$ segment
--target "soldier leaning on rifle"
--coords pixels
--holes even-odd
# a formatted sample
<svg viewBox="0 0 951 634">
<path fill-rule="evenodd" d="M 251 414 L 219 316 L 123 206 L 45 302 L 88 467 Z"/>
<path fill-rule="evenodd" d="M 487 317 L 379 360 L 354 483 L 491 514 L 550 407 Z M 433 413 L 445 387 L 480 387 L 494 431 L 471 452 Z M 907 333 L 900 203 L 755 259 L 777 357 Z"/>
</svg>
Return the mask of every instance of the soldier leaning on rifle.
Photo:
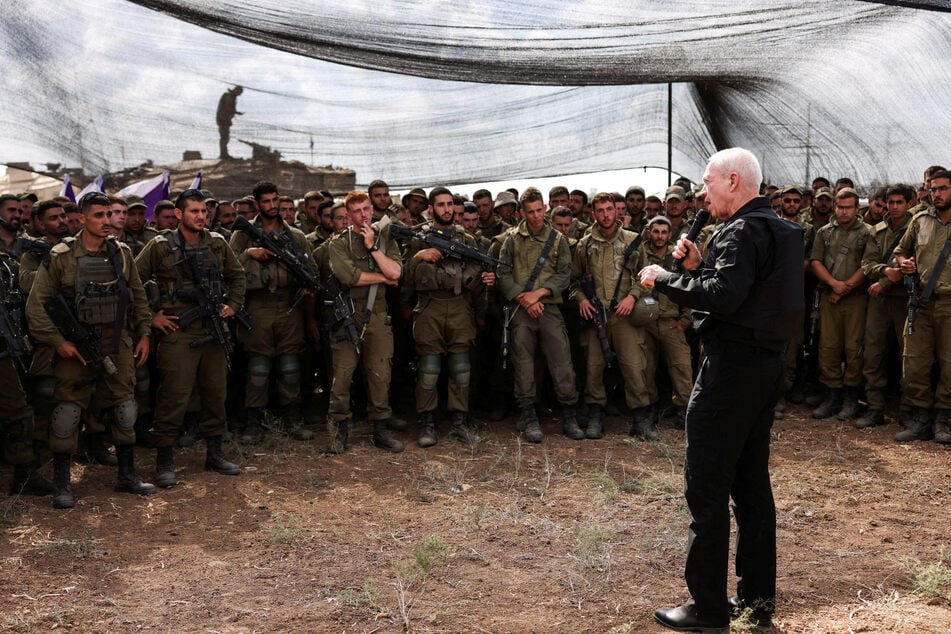
<svg viewBox="0 0 951 634">
<path fill-rule="evenodd" d="M 837 195 L 835 201 L 835 219 L 817 231 L 811 257 L 811 270 L 824 288 L 820 305 L 819 373 L 821 382 L 829 389 L 826 398 L 813 412 L 813 418 L 822 419 L 835 415 L 839 420 L 845 421 L 855 417 L 859 391 L 862 385 L 862 343 L 868 299 L 865 282 L 866 277 L 861 262 L 870 233 L 869 227 L 857 217 L 859 197 L 852 188 L 843 188 Z"/>
<path fill-rule="evenodd" d="M 947 357 L 951 341 L 951 269 L 948 262 L 951 252 L 951 172 L 942 170 L 932 173 L 930 182 L 931 207 L 915 215 L 894 253 L 902 274 L 910 276 L 918 275 L 917 292 L 921 295 L 917 301 L 917 314 L 912 329 L 911 324 L 905 330 L 903 357 L 904 390 L 913 412 L 904 431 L 895 436 L 895 441 L 902 442 L 932 438 L 942 444 L 951 443 L 951 365 Z M 931 369 L 937 359 L 939 370 L 937 389 L 932 390 Z"/>
<path fill-rule="evenodd" d="M 871 229 L 871 238 L 867 243 L 862 265 L 871 284 L 868 290 L 870 297 L 867 311 L 864 338 L 863 372 L 868 410 L 856 423 L 856 427 L 861 429 L 884 424 L 885 393 L 888 382 L 887 362 L 891 351 L 889 332 L 893 332 L 898 343 L 898 357 L 902 356 L 904 327 L 907 310 L 908 293 L 903 282 L 902 274 L 895 259 L 894 250 L 906 232 L 912 216 L 907 211 L 914 194 L 909 186 L 896 186 L 888 189 L 885 194 L 886 216 Z M 902 390 L 902 410 L 909 410 L 907 399 Z"/>
<path fill-rule="evenodd" d="M 301 408 L 301 356 L 305 341 L 304 310 L 294 305 L 301 290 L 299 280 L 267 248 L 257 245 L 245 230 L 234 229 L 229 245 L 245 269 L 247 277 L 245 304 L 254 324 L 251 330 L 238 329 L 238 338 L 248 355 L 245 403 L 247 410 L 247 426 L 240 438 L 241 443 L 256 444 L 262 439 L 265 409 L 268 403 L 269 378 L 276 365 L 279 403 L 284 409 L 283 418 L 291 436 L 298 440 L 311 440 L 314 432 L 303 427 Z M 307 256 L 307 266 L 316 273 L 309 255 L 312 249 L 301 231 L 287 224 L 279 214 L 279 192 L 273 183 L 263 181 L 256 184 L 252 193 L 260 211 L 252 225 L 266 235 L 285 239 Z"/>
<path fill-rule="evenodd" d="M 545 223 L 545 207 L 541 192 L 535 188 L 528 188 L 521 196 L 523 220 L 507 235 L 502 245 L 500 259 L 509 267 L 500 267 L 497 273 L 500 293 L 504 301 L 511 302 L 511 357 L 515 378 L 514 392 L 516 403 L 521 410 L 518 428 L 529 442 L 540 443 L 544 438 L 534 406 L 536 391 L 534 362 L 536 346 L 540 342 L 548 363 L 558 401 L 562 407 L 563 431 L 568 437 L 577 437 L 581 432 L 576 417 L 575 407 L 578 395 L 564 321 L 558 306 L 562 301 L 562 294 L 570 282 L 571 271 L 570 252 L 566 238 Z"/>
<path fill-rule="evenodd" d="M 329 453 L 340 453 L 346 450 L 352 423 L 350 403 L 350 390 L 354 371 L 362 360 L 367 391 L 367 416 L 373 427 L 373 443 L 394 452 L 403 445 L 389 433 L 389 427 L 397 429 L 405 428 L 405 421 L 393 417 L 389 401 L 393 336 L 388 317 L 384 287 L 397 285 L 401 275 L 402 261 L 399 247 L 395 240 L 389 239 L 385 228 L 378 233 L 372 227 L 372 206 L 366 193 L 355 191 L 347 195 L 345 202 L 352 226 L 330 239 L 327 249 L 332 274 L 349 293 L 355 309 L 360 351 L 343 331 L 344 325 L 340 324 L 330 333 L 333 362 L 333 376 L 327 420 L 331 441 L 327 449 Z"/>
<path fill-rule="evenodd" d="M 640 242 L 637 235 L 622 228 L 612 194 L 599 192 L 592 200 L 594 224 L 575 247 L 572 271 L 572 298 L 577 302 L 579 315 L 584 320 L 601 320 L 607 342 L 602 342 L 597 327 L 592 321 L 580 331 L 581 346 L 586 359 L 586 375 L 584 397 L 587 408 L 587 427 L 583 434 L 573 434 L 566 425 L 565 434 L 573 438 L 597 439 L 603 437 L 603 411 L 608 400 L 603 377 L 609 360 L 605 353 L 616 355 L 624 381 L 625 401 L 635 414 L 629 434 L 651 440 L 659 439 L 650 414 L 650 397 L 647 378 L 645 332 L 631 322 L 630 317 L 636 301 L 635 275 L 638 270 L 638 258 L 631 245 Z M 593 290 L 595 297 L 588 296 Z"/>
<path fill-rule="evenodd" d="M 228 475 L 238 475 L 241 469 L 223 455 L 221 443 L 226 427 L 227 360 L 223 344 L 209 335 L 209 317 L 197 318 L 184 325 L 180 321 L 181 314 L 197 306 L 200 282 L 211 285 L 226 284 L 228 301 L 219 308 L 221 318 L 226 319 L 242 308 L 246 281 L 243 269 L 222 235 L 204 229 L 208 214 L 201 191 L 190 189 L 182 193 L 176 201 L 176 214 L 179 220 L 178 230 L 164 232 L 149 242 L 135 261 L 142 278 L 156 280 L 159 292 L 158 309 L 150 323 L 157 332 L 157 355 L 160 378 L 154 416 L 152 438 L 157 451 L 156 466 L 156 485 L 168 488 L 176 484 L 173 449 L 183 423 L 189 399 L 196 384 L 201 403 L 199 430 L 207 445 L 205 469 Z"/>
<path fill-rule="evenodd" d="M 50 444 L 54 459 L 54 508 L 70 508 L 76 503 L 70 484 L 70 454 L 76 450 L 79 423 L 83 409 L 89 407 L 94 390 L 101 409 L 114 408 L 112 431 L 118 462 L 118 480 L 114 490 L 145 495 L 154 494 L 155 486 L 142 481 L 134 466 L 134 455 L 136 408 L 133 391 L 135 364 L 145 364 L 149 355 L 149 325 L 151 317 L 143 287 L 129 249 L 109 236 L 109 198 L 99 192 L 82 196 L 78 204 L 83 228 L 75 238 L 65 240 L 52 249 L 49 264 L 38 271 L 26 306 L 31 332 L 38 342 L 53 347 L 59 356 L 54 363 L 56 382 L 53 398 L 58 402 L 52 414 Z M 101 340 L 93 342 L 92 350 L 112 359 L 114 374 L 103 370 L 107 364 L 95 364 L 93 358 L 84 358 L 75 342 L 67 340 L 54 325 L 45 307 L 61 294 L 75 315 L 80 326 L 101 331 Z M 137 338 L 133 354 L 133 335 Z"/>
<path fill-rule="evenodd" d="M 668 370 L 672 391 L 671 400 L 679 426 L 684 426 L 687 405 L 693 385 L 691 352 L 685 333 L 692 323 L 692 311 L 678 305 L 665 295 L 649 291 L 638 284 L 633 288 L 638 297 L 653 295 L 657 302 L 658 315 L 643 327 L 646 362 L 646 378 L 651 400 L 656 404 L 657 398 L 656 377 L 659 366 L 658 360 L 662 357 Z M 673 255 L 674 245 L 670 242 L 671 224 L 665 216 L 657 216 L 647 223 L 648 239 L 640 245 L 632 268 L 636 272 L 652 264 L 656 264 L 669 271 L 675 271 Z M 651 439 L 651 434 L 645 433 L 644 438 Z"/>
<path fill-rule="evenodd" d="M 409 244 L 405 255 L 407 263 L 402 288 L 402 305 L 406 321 L 411 323 L 418 356 L 418 371 L 415 395 L 420 428 L 418 442 L 422 448 L 437 444 L 435 413 L 438 405 L 438 380 L 443 356 L 447 359 L 448 374 L 447 408 L 451 421 L 450 438 L 470 445 L 478 440 L 469 415 L 469 391 L 471 375 L 470 350 L 476 335 L 476 312 L 485 312 L 483 285 L 494 285 L 496 274 L 484 271 L 479 263 L 469 259 L 446 257 L 436 248 L 427 248 L 423 241 L 415 237 Z M 429 193 L 432 222 L 422 232 L 436 232 L 478 251 L 476 240 L 453 222 L 453 195 L 446 187 L 435 187 Z"/>
</svg>

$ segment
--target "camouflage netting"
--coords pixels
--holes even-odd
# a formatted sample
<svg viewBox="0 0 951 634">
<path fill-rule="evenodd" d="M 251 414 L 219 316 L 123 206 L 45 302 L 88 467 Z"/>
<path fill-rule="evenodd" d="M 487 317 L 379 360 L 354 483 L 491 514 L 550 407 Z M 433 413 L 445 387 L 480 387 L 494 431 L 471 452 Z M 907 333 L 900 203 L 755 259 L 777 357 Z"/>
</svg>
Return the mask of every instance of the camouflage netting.
<svg viewBox="0 0 951 634">
<path fill-rule="evenodd" d="M 232 134 L 232 154 L 250 155 L 237 137 L 272 146 L 290 159 L 356 168 L 359 183 L 381 176 L 394 185 L 454 183 L 667 165 L 667 82 L 673 82 L 673 170 L 697 180 L 707 156 L 717 148 L 740 144 L 759 154 L 770 182 L 804 182 L 813 175 L 851 176 L 861 183 L 917 181 L 925 165 L 949 162 L 945 142 L 951 93 L 943 66 L 951 50 L 951 2 L 706 1 L 694 2 L 591 0 L 483 0 L 470 3 L 364 0 L 331 3 L 300 0 L 104 1 L 7 0 L 0 30 L 0 83 L 6 96 L 0 109 L 1 160 L 44 160 L 83 165 L 90 172 L 118 169 L 147 160 L 175 162 L 185 149 L 199 149 L 208 159 L 217 155 L 216 98 L 230 85 L 244 85 Z"/>
</svg>

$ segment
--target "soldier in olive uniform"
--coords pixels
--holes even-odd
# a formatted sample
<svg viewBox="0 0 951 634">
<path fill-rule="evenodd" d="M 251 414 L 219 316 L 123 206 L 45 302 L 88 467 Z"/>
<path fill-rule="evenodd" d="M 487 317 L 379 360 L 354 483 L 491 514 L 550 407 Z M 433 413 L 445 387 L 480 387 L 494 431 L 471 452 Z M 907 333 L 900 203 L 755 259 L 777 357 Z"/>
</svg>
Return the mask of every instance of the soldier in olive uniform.
<svg viewBox="0 0 951 634">
<path fill-rule="evenodd" d="M 862 385 L 862 346 L 868 297 L 865 288 L 866 275 L 861 265 L 867 241 L 870 237 L 869 227 L 857 217 L 859 198 L 855 191 L 845 187 L 837 194 L 835 204 L 835 219 L 817 231 L 811 256 L 811 270 L 824 289 L 820 304 L 819 379 L 829 390 L 826 398 L 813 412 L 813 417 L 819 419 L 835 416 L 844 421 L 853 418 L 856 412 L 858 393 Z"/>
<path fill-rule="evenodd" d="M 14 260 L 19 260 L 22 254 L 22 247 L 18 237 L 22 230 L 22 221 L 20 201 L 19 197 L 11 194 L 0 195 L 0 250 L 11 256 Z"/>
<path fill-rule="evenodd" d="M 951 256 L 940 258 L 951 238 L 951 171 L 936 171 L 930 177 L 930 190 L 932 206 L 914 216 L 907 231 L 895 251 L 896 260 L 903 275 L 919 275 L 918 287 L 921 292 L 912 334 L 905 328 L 903 359 L 904 394 L 912 408 L 911 418 L 906 424 L 906 429 L 895 437 L 895 441 L 902 442 L 932 438 L 938 443 L 951 444 L 951 364 L 948 360 L 948 352 L 951 348 L 951 267 L 948 262 Z M 936 360 L 939 368 L 937 389 L 932 389 L 931 370 Z M 940 265 L 941 271 L 934 275 Z"/>
<path fill-rule="evenodd" d="M 647 377 L 651 397 L 656 400 L 656 371 L 659 366 L 658 359 L 663 358 L 668 371 L 672 390 L 671 401 L 676 411 L 678 422 L 683 425 L 693 383 L 691 352 L 685 333 L 692 323 L 692 314 L 690 310 L 680 306 L 665 295 L 649 291 L 638 284 L 635 288 L 638 297 L 653 295 L 658 303 L 658 317 L 644 326 L 647 355 Z M 647 224 L 648 240 L 641 245 L 634 270 L 638 271 L 655 263 L 666 270 L 676 272 L 673 255 L 674 245 L 670 243 L 671 226 L 666 216 L 656 216 Z"/>
<path fill-rule="evenodd" d="M 915 192 L 908 186 L 896 186 L 888 189 L 885 194 L 887 215 L 871 229 L 871 238 L 867 243 L 862 265 L 871 284 L 868 290 L 870 297 L 867 311 L 864 338 L 863 373 L 868 412 L 855 423 L 861 429 L 884 424 L 885 392 L 888 381 L 886 362 L 890 353 L 889 331 L 895 334 L 901 358 L 904 323 L 906 317 L 908 294 L 903 283 L 903 276 L 894 257 L 894 250 L 907 230 L 911 217 L 907 210 Z M 903 396 L 903 405 L 907 405 Z"/>
<path fill-rule="evenodd" d="M 426 247 L 422 241 L 415 239 L 410 242 L 406 254 L 407 266 L 403 286 L 402 302 L 405 314 L 412 310 L 412 331 L 419 357 L 416 390 L 416 405 L 420 427 L 418 442 L 421 447 L 430 447 L 438 442 L 434 415 L 438 405 L 437 385 L 443 356 L 447 357 L 449 375 L 447 405 L 451 420 L 450 437 L 468 445 L 477 441 L 469 419 L 470 349 L 476 336 L 476 310 L 484 311 L 483 284 L 494 285 L 495 273 L 483 272 L 480 264 L 469 260 L 445 257 L 438 249 Z M 453 222 L 453 195 L 446 187 L 435 187 L 428 193 L 433 222 L 424 231 L 437 233 L 477 250 L 475 239 Z"/>
<path fill-rule="evenodd" d="M 285 409 L 283 417 L 292 436 L 299 440 L 313 439 L 313 432 L 303 427 L 301 408 L 301 356 L 305 341 L 304 310 L 294 305 L 301 290 L 301 282 L 266 248 L 256 245 L 245 231 L 235 230 L 231 238 L 230 246 L 246 270 L 247 278 L 246 304 L 254 325 L 252 330 L 239 329 L 238 337 L 248 355 L 248 373 L 245 398 L 248 423 L 240 442 L 251 444 L 259 443 L 263 434 L 264 413 L 268 400 L 268 388 L 272 367 L 276 365 L 279 402 Z M 312 273 L 317 272 L 309 255 L 312 249 L 301 231 L 287 224 L 279 215 L 279 193 L 274 183 L 258 182 L 252 191 L 260 212 L 253 224 L 264 234 L 286 239 L 290 248 L 295 248 L 306 257 L 306 262 Z"/>
<path fill-rule="evenodd" d="M 346 449 L 352 420 L 350 405 L 350 389 L 354 372 L 361 361 L 367 390 L 367 415 L 373 427 L 373 443 L 394 453 L 402 450 L 402 443 L 391 436 L 388 428 L 390 424 L 398 428 L 406 424 L 393 417 L 389 399 L 393 345 L 393 336 L 387 312 L 385 287 L 397 287 L 402 269 L 402 260 L 399 247 L 395 240 L 388 239 L 388 233 L 385 229 L 377 233 L 372 226 L 373 207 L 366 192 L 353 191 L 345 198 L 345 205 L 350 216 L 351 226 L 331 239 L 327 246 L 331 272 L 353 301 L 360 340 L 360 352 L 342 331 L 342 324 L 331 332 L 333 367 L 333 377 L 327 421 L 331 439 L 327 452 L 340 453 Z"/>
<path fill-rule="evenodd" d="M 221 440 L 226 428 L 227 365 L 224 347 L 211 331 L 210 316 L 200 316 L 183 325 L 179 319 L 198 307 L 203 285 L 214 296 L 224 296 L 227 302 L 215 307 L 222 320 L 231 317 L 242 308 L 246 281 L 243 269 L 222 235 L 204 229 L 208 214 L 201 191 L 190 189 L 182 193 L 176 201 L 176 212 L 179 222 L 178 229 L 162 233 L 147 244 L 135 261 L 142 278 L 155 279 L 159 289 L 159 308 L 151 322 L 158 333 L 157 353 L 160 378 L 157 395 L 152 438 L 157 450 L 156 484 L 162 488 L 176 485 L 173 448 L 182 426 L 188 401 L 197 383 L 201 404 L 199 430 L 207 445 L 205 469 L 228 475 L 238 475 L 241 469 L 222 454 Z"/>
<path fill-rule="evenodd" d="M 503 300 L 511 303 L 511 341 L 512 361 L 515 377 L 514 396 L 521 413 L 518 428 L 529 442 L 540 443 L 544 438 L 534 406 L 536 391 L 534 364 L 536 346 L 540 341 L 552 377 L 557 399 L 562 407 L 563 431 L 570 437 L 577 437 L 580 430 L 575 411 L 578 395 L 564 320 L 558 306 L 563 300 L 562 296 L 569 284 L 571 273 L 571 255 L 566 238 L 545 223 L 545 207 L 541 192 L 534 188 L 527 188 L 520 200 L 524 219 L 507 234 L 502 245 L 499 259 L 509 265 L 497 270 L 499 290 Z"/>
<path fill-rule="evenodd" d="M 66 213 L 62 202 L 52 200 L 42 202 L 35 206 L 32 215 L 32 224 L 36 233 L 43 237 L 31 242 L 25 242 L 19 268 L 19 285 L 24 298 L 28 297 L 38 270 L 49 258 L 50 249 L 62 240 L 68 233 Z M 55 404 L 53 397 L 55 384 L 53 365 L 55 350 L 38 342 L 34 347 L 29 369 L 32 389 L 34 453 L 38 455 L 42 450 L 48 450 L 51 414 Z M 105 464 L 116 459 L 106 448 L 103 434 L 93 435 L 86 431 L 86 451 L 95 462 Z"/>
<path fill-rule="evenodd" d="M 50 443 L 54 458 L 54 508 L 70 508 L 76 503 L 70 484 L 70 454 L 76 450 L 79 423 L 83 409 L 89 407 L 94 389 L 98 405 L 103 409 L 114 407 L 112 430 L 118 461 L 117 491 L 148 495 L 155 492 L 154 486 L 141 480 L 134 467 L 134 455 L 136 408 L 133 391 L 135 366 L 145 364 L 149 355 L 150 314 L 145 294 L 129 248 L 110 237 L 109 220 L 110 200 L 99 192 L 82 196 L 78 204 L 83 228 L 75 238 L 68 238 L 52 248 L 49 264 L 38 269 L 27 304 L 27 311 L 31 332 L 36 340 L 55 349 L 59 357 L 54 360 L 56 406 L 52 413 Z M 93 342 L 114 365 L 109 373 L 106 362 L 98 367 L 80 353 L 76 343 L 65 338 L 53 323 L 44 306 L 61 294 L 71 306 L 81 325 L 101 332 L 101 341 Z M 133 352 L 133 335 L 137 338 Z"/>
<path fill-rule="evenodd" d="M 640 242 L 638 235 L 621 227 L 613 196 L 607 193 L 599 193 L 592 199 L 594 223 L 588 233 L 580 239 L 574 250 L 571 297 L 577 302 L 579 315 L 583 319 L 606 318 L 605 327 L 609 342 L 617 358 L 623 378 L 626 404 L 635 412 L 630 434 L 650 440 L 658 439 L 649 411 L 651 403 L 647 387 L 646 348 L 644 330 L 633 325 L 630 316 L 636 302 L 634 276 L 638 270 L 638 258 L 631 243 Z M 603 437 L 603 410 L 608 401 L 603 377 L 607 364 L 596 327 L 592 324 L 582 329 L 580 335 L 582 349 L 586 359 L 585 402 L 587 406 L 587 427 L 582 437 L 597 439 Z M 590 275 L 594 293 L 608 314 L 598 316 L 591 300 L 581 287 L 585 275 Z"/>
<path fill-rule="evenodd" d="M 0 340 L 4 353 L 0 361 L 0 384 L 3 388 L 0 392 L 0 448 L 3 462 L 13 465 L 14 471 L 9 494 L 44 495 L 52 494 L 52 485 L 36 473 L 38 465 L 34 451 L 34 426 L 33 413 L 27 402 L 25 392 L 21 383 L 16 363 L 23 365 L 29 362 L 29 345 L 26 339 L 23 315 L 23 297 L 18 282 L 18 263 L 6 253 L 0 252 L 0 316 L 4 324 L 4 335 Z"/>
</svg>

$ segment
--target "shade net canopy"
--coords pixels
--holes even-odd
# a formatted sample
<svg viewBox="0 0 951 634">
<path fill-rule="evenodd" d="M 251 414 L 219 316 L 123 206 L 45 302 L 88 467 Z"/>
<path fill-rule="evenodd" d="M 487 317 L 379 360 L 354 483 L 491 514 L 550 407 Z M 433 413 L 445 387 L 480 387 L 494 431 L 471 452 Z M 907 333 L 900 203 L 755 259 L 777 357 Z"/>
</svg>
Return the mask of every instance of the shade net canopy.
<svg viewBox="0 0 951 634">
<path fill-rule="evenodd" d="M 926 165 L 949 163 L 945 140 L 951 91 L 943 66 L 951 53 L 950 2 L 795 2 L 556 0 L 479 0 L 467 3 L 390 0 L 326 2 L 295 0 L 101 1 L 5 0 L 5 19 L 0 25 L 0 83 L 6 96 L 0 105 L 0 161 L 50 161 L 82 166 L 90 173 L 116 170 L 151 159 L 160 164 L 179 160 L 183 150 L 200 150 L 208 159 L 217 155 L 215 112 L 219 95 L 233 84 L 244 86 L 231 134 L 232 155 L 251 155 L 238 138 L 280 149 L 285 158 L 355 168 L 359 183 L 382 177 L 394 187 L 502 180 L 667 164 L 668 83 L 672 84 L 672 169 L 697 181 L 711 152 L 737 144 L 759 155 L 768 181 L 804 183 L 814 175 L 849 176 L 862 185 L 918 180 Z"/>
</svg>

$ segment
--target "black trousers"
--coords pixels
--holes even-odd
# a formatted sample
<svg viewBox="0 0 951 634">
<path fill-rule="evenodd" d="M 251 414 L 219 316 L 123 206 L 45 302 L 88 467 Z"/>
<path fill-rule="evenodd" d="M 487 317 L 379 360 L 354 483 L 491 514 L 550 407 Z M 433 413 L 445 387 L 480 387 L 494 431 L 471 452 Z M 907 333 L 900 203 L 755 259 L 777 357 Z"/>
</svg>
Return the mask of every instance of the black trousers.
<svg viewBox="0 0 951 634">
<path fill-rule="evenodd" d="M 709 344 L 704 346 L 705 357 L 691 395 L 686 418 L 687 439 L 685 473 L 685 496 L 691 516 L 685 576 L 688 587 L 698 613 L 713 620 L 728 622 L 727 586 L 730 526 L 729 500 L 732 496 L 737 524 L 736 573 L 739 578 L 738 596 L 745 604 L 771 610 L 775 600 L 776 554 L 776 517 L 768 469 L 770 432 L 773 420 L 773 409 L 781 390 L 784 374 L 784 354 L 755 347 L 731 344 L 727 346 Z"/>
</svg>

